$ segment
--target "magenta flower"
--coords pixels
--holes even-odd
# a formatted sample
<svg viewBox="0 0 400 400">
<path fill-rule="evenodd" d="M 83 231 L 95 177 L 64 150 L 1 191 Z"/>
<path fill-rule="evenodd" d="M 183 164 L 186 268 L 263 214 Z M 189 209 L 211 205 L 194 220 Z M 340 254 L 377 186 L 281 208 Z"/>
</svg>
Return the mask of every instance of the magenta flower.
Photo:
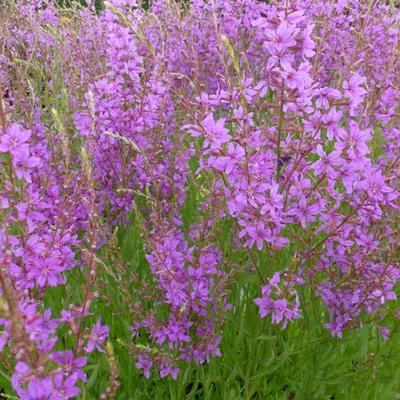
<svg viewBox="0 0 400 400">
<path fill-rule="evenodd" d="M 247 243 L 248 246 L 251 247 L 256 243 L 258 250 L 262 250 L 264 243 L 264 241 L 268 241 L 269 237 L 269 233 L 267 229 L 262 221 L 260 221 L 254 226 L 249 226 L 244 230 L 241 231 L 241 235 L 246 234 L 249 236 Z"/>
<path fill-rule="evenodd" d="M 233 170 L 235 166 L 238 162 L 242 161 L 245 155 L 245 151 L 244 151 L 243 147 L 238 144 L 232 143 L 230 143 L 228 147 L 227 157 L 224 157 L 225 161 L 225 173 L 230 174 Z"/>
<path fill-rule="evenodd" d="M 349 131 L 343 130 L 339 133 L 339 136 L 342 141 L 343 146 L 348 147 L 348 153 L 350 158 L 354 159 L 361 156 L 364 156 L 370 152 L 367 142 L 372 138 L 370 130 L 361 130 L 356 122 L 350 120 L 350 127 Z"/>
<path fill-rule="evenodd" d="M 362 183 L 361 186 L 371 198 L 379 201 L 383 201 L 386 196 L 394 190 L 386 184 L 386 177 L 382 175 L 380 171 L 371 172 L 367 174 L 365 179 Z"/>
<path fill-rule="evenodd" d="M 338 136 L 343 130 L 340 126 L 340 121 L 342 117 L 342 112 L 340 111 L 336 111 L 335 109 L 331 109 L 328 114 L 324 115 L 322 118 L 323 122 L 327 129 L 327 136 L 329 140 L 332 140 Z"/>
<path fill-rule="evenodd" d="M 214 118 L 212 113 L 209 113 L 206 118 L 202 122 L 202 127 L 205 133 L 204 147 L 210 146 L 211 150 L 218 150 L 223 144 L 228 142 L 231 140 L 231 136 L 228 134 L 228 130 L 224 127 L 225 121 L 223 118 L 215 122 Z"/>
<path fill-rule="evenodd" d="M 282 21 L 276 30 L 268 29 L 265 30 L 265 34 L 268 38 L 265 43 L 265 47 L 273 54 L 280 53 L 285 50 L 292 46 L 296 45 L 296 41 L 294 39 L 295 34 L 297 34 L 297 30 L 296 30 L 285 21 Z"/>
<path fill-rule="evenodd" d="M 341 98 L 341 94 L 339 90 L 329 87 L 324 87 L 322 88 L 317 90 L 317 93 L 318 97 L 316 101 L 316 106 L 323 109 L 328 110 L 330 107 L 330 105 L 333 100 L 337 100 Z"/>
<path fill-rule="evenodd" d="M 81 370 L 87 363 L 87 357 L 75 358 L 71 350 L 66 351 L 60 351 L 54 352 L 52 358 L 58 365 L 62 366 L 64 371 L 66 375 L 70 376 L 75 375 L 81 380 L 85 382 L 87 378 L 85 373 Z"/>
<path fill-rule="evenodd" d="M 29 381 L 28 388 L 25 394 L 21 396 L 21 400 L 49 400 L 53 393 L 53 384 L 51 378 L 47 378 L 43 379 L 36 379 Z"/>
<path fill-rule="evenodd" d="M 294 69 L 289 63 L 283 62 L 283 69 L 282 76 L 284 80 L 285 84 L 288 88 L 293 89 L 305 87 L 309 86 L 312 81 L 309 74 L 307 70 L 301 66 L 299 69 Z"/>
<path fill-rule="evenodd" d="M 349 98 L 351 100 L 353 107 L 355 107 L 362 102 L 367 92 L 362 86 L 366 83 L 366 78 L 362 76 L 357 73 L 354 73 L 348 82 L 346 79 L 343 83 L 344 96 Z"/>
<path fill-rule="evenodd" d="M 187 297 L 186 290 L 186 285 L 175 280 L 172 280 L 169 284 L 165 286 L 166 292 L 166 299 L 168 303 L 175 307 L 181 307 Z"/>
<path fill-rule="evenodd" d="M 316 45 L 313 39 L 311 34 L 314 27 L 311 23 L 305 27 L 305 28 L 301 33 L 299 47 L 300 45 L 300 50 L 302 53 L 304 57 L 310 58 L 314 56 L 315 54 L 315 49 Z"/>
<path fill-rule="evenodd" d="M 296 218 L 300 223 L 303 228 L 306 228 L 307 223 L 314 222 L 317 216 L 323 209 L 322 205 L 318 203 L 310 204 L 305 197 L 301 197 L 297 206 L 295 206 L 290 210 L 288 211 L 288 215 L 292 215 L 296 217 Z"/>
<path fill-rule="evenodd" d="M 113 238 L 114 227 L 129 224 L 132 211 L 143 218 L 141 241 L 149 266 L 148 274 L 131 275 L 137 292 L 128 302 L 134 322 L 136 364 L 148 379 L 153 365 L 162 376 L 178 377 L 177 362 L 205 362 L 220 354 L 219 346 L 230 286 L 241 285 L 232 272 L 245 267 L 254 247 L 273 260 L 277 250 L 291 241 L 293 254 L 287 270 L 275 273 L 255 300 L 260 316 L 284 327 L 301 314 L 296 285 L 307 284 L 306 294 L 320 296 L 327 311 L 319 314 L 333 335 L 340 337 L 344 329 L 360 325 L 364 319 L 379 321 L 391 308 L 384 305 L 395 298 L 400 275 L 398 263 L 399 162 L 399 41 L 398 12 L 381 0 L 371 5 L 360 0 L 274 2 L 246 0 L 211 1 L 195 0 L 183 14 L 163 0 L 152 1 L 150 13 L 144 13 L 136 0 L 111 1 L 123 20 L 108 8 L 98 14 L 84 9 L 74 10 L 74 24 L 58 23 L 61 14 L 51 1 L 41 7 L 19 0 L 8 29 L 2 30 L 0 85 L 3 89 L 0 141 L 1 194 L 0 265 L 10 296 L 0 295 L 5 311 L 0 319 L 0 347 L 15 367 L 11 381 L 18 398 L 59 400 L 78 396 L 78 383 L 86 381 L 84 356 L 64 347 L 74 339 L 60 340 L 63 334 L 75 336 L 78 324 L 97 311 L 95 300 L 70 306 L 55 320 L 44 306 L 48 288 L 71 283 L 68 271 L 88 260 L 89 253 L 103 258 L 108 252 L 96 252 Z M 68 100 L 68 112 L 59 116 L 64 129 L 44 105 L 39 90 L 36 98 L 24 81 L 15 82 L 13 63 L 17 60 L 35 60 L 44 67 L 55 60 L 69 93 L 65 97 L 55 79 L 32 83 L 62 102 Z M 96 317 L 94 326 L 82 332 L 86 352 L 102 351 L 110 330 Z M 115 268 L 113 273 L 128 294 L 125 268 Z M 243 254 L 244 265 L 237 265 L 226 253 L 226 247 Z M 78 151 L 83 145 L 90 161 L 91 178 Z M 60 61 L 52 56 L 61 43 L 64 51 Z M 46 24 L 52 24 L 61 42 L 48 32 Z M 92 217 L 105 221 L 98 233 Z M 379 138 L 371 153 L 368 146 L 372 136 Z M 93 238 L 97 244 L 85 246 Z"/>
<path fill-rule="evenodd" d="M 339 152 L 335 151 L 328 154 L 324 151 L 321 145 L 317 145 L 317 153 L 321 158 L 312 165 L 316 175 L 321 175 L 322 173 L 326 173 L 332 177 L 336 175 L 335 171 L 335 167 L 341 165 L 342 161 Z"/>
<path fill-rule="evenodd" d="M 150 377 L 150 370 L 153 365 L 153 364 L 152 360 L 148 357 L 144 355 L 138 355 L 138 360 L 135 364 L 135 366 L 139 369 L 143 370 L 144 377 L 145 376 L 148 380 Z"/>
<path fill-rule="evenodd" d="M 109 333 L 109 329 L 107 326 L 103 325 L 102 324 L 100 320 L 98 320 L 95 325 L 92 329 L 91 334 L 87 337 L 88 341 L 88 342 L 85 347 L 85 352 L 89 353 L 93 352 L 95 349 L 100 352 L 104 352 L 103 348 L 101 346 L 105 341 L 106 340 Z"/>
<path fill-rule="evenodd" d="M 271 315 L 271 319 L 274 324 L 278 324 L 283 321 L 282 329 L 285 329 L 289 321 L 293 319 L 299 318 L 299 299 L 296 291 L 285 282 L 281 283 L 280 272 L 276 272 L 266 285 L 263 286 L 262 291 L 262 297 L 254 299 L 254 303 L 259 306 L 259 314 L 261 318 Z M 286 296 L 289 295 L 295 299 L 291 301 L 283 297 L 285 292 L 281 290 L 279 283 L 286 287 Z"/>
<path fill-rule="evenodd" d="M 49 400 L 63 400 L 67 399 L 74 398 L 79 395 L 80 391 L 80 387 L 76 386 L 78 380 L 78 376 L 76 374 L 68 375 L 61 374 L 57 374 L 54 378 L 54 387 L 53 392 Z"/>
<path fill-rule="evenodd" d="M 321 137 L 320 136 L 319 132 L 321 128 L 324 124 L 324 118 L 319 111 L 317 111 L 307 118 L 310 118 L 303 121 L 305 131 L 310 132 L 317 138 Z"/>
<path fill-rule="evenodd" d="M 19 124 L 13 123 L 7 130 L 0 138 L 0 153 L 9 152 L 13 157 L 15 159 L 21 160 L 25 158 L 29 155 L 29 146 L 28 142 L 31 136 L 31 132 L 27 130 L 22 129 Z"/>
</svg>

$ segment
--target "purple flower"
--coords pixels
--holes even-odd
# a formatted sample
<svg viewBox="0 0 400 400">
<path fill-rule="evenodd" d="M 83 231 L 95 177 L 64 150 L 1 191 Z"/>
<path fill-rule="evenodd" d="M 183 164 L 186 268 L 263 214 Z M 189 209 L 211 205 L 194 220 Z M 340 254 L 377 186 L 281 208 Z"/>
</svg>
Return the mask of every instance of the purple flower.
<svg viewBox="0 0 400 400">
<path fill-rule="evenodd" d="M 256 242 L 258 250 L 262 250 L 264 243 L 265 240 L 268 240 L 269 236 L 269 234 L 268 229 L 267 229 L 262 221 L 260 221 L 254 226 L 248 226 L 240 232 L 241 237 L 247 234 L 250 238 L 248 239 L 247 244 L 251 248 Z"/>
<path fill-rule="evenodd" d="M 327 136 L 329 140 L 332 140 L 338 136 L 343 130 L 340 126 L 340 121 L 342 117 L 342 112 L 340 111 L 336 111 L 335 109 L 331 109 L 328 114 L 324 115 L 322 119 L 324 123 L 327 128 Z"/>
<path fill-rule="evenodd" d="M 383 341 L 388 341 L 389 339 L 390 330 L 386 327 L 383 327 L 380 329 L 380 333 L 382 337 Z"/>
<path fill-rule="evenodd" d="M 339 90 L 329 87 L 324 87 L 322 88 L 317 90 L 318 99 L 316 101 L 316 106 L 323 109 L 327 110 L 330 108 L 330 104 L 332 100 L 336 100 L 341 98 L 341 94 Z"/>
<path fill-rule="evenodd" d="M 21 396 L 21 400 L 49 400 L 53 393 L 53 384 L 51 378 L 45 378 L 43 379 L 35 379 L 30 381 L 27 388 L 26 395 Z"/>
<path fill-rule="evenodd" d="M 291 65 L 287 63 L 283 63 L 283 69 L 282 76 L 284 80 L 285 84 L 288 88 L 293 89 L 305 87 L 309 86 L 312 81 L 308 72 L 304 65 L 298 69 L 294 69 Z"/>
<path fill-rule="evenodd" d="M 238 162 L 242 161 L 245 155 L 245 152 L 242 146 L 239 145 L 234 143 L 230 143 L 228 147 L 227 157 L 224 157 L 225 161 L 225 166 L 226 164 L 225 171 L 228 175 L 232 172 L 235 166 Z"/>
<path fill-rule="evenodd" d="M 393 191 L 391 187 L 386 184 L 386 177 L 382 175 L 380 171 L 371 171 L 366 175 L 365 179 L 361 184 L 361 186 L 371 198 L 379 201 L 383 201 L 387 195 Z"/>
<path fill-rule="evenodd" d="M 353 107 L 355 107 L 362 102 L 367 92 L 362 86 L 366 83 L 366 78 L 362 76 L 355 72 L 348 82 L 346 79 L 343 83 L 344 96 L 350 98 L 352 103 Z"/>
<path fill-rule="evenodd" d="M 75 374 L 65 376 L 64 374 L 57 374 L 54 378 L 54 387 L 52 397 L 51 395 L 50 400 L 63 400 L 67 399 L 74 398 L 80 393 L 80 388 L 76 384 L 78 380 L 78 376 Z"/>
<path fill-rule="evenodd" d="M 33 169 L 40 166 L 41 162 L 39 158 L 37 157 L 26 157 L 20 158 L 14 157 L 13 161 L 13 165 L 15 169 L 16 175 L 18 179 L 25 179 L 28 183 L 32 183 L 32 181 L 31 174 Z"/>
<path fill-rule="evenodd" d="M 316 221 L 316 217 L 323 209 L 322 205 L 318 203 L 310 204 L 307 202 L 306 198 L 302 196 L 299 201 L 298 205 L 294 207 L 288 211 L 288 215 L 292 215 L 296 217 L 300 222 L 301 226 L 305 229 L 307 225 L 307 223 Z"/>
<path fill-rule="evenodd" d="M 327 154 L 323 149 L 321 145 L 317 145 L 317 153 L 321 158 L 312 165 L 316 175 L 320 175 L 326 173 L 333 178 L 336 174 L 334 167 L 341 165 L 342 161 L 340 157 L 340 153 L 336 151 L 332 151 L 331 153 Z"/>
<path fill-rule="evenodd" d="M 153 365 L 153 364 L 152 360 L 148 357 L 144 355 L 139 355 L 137 356 L 138 360 L 135 364 L 135 366 L 139 369 L 143 370 L 144 377 L 145 376 L 148 380 L 150 377 L 150 369 Z"/>
<path fill-rule="evenodd" d="M 277 271 L 265 286 L 262 287 L 262 297 L 254 299 L 254 303 L 259 306 L 259 314 L 261 318 L 271 315 L 271 319 L 273 323 L 278 324 L 283 321 L 282 329 L 286 328 L 288 322 L 293 319 L 299 318 L 299 300 L 297 292 L 295 291 L 293 287 L 289 286 L 287 282 L 282 283 L 286 290 L 281 290 L 279 285 L 281 282 L 280 275 Z M 285 294 L 295 298 L 291 301 L 290 301 L 283 297 Z"/>
<path fill-rule="evenodd" d="M 223 118 L 218 120 L 217 122 L 214 121 L 213 114 L 209 113 L 206 118 L 202 122 L 202 127 L 205 133 L 204 147 L 210 146 L 211 150 L 218 150 L 223 144 L 228 142 L 231 140 L 231 136 L 228 134 L 228 130 L 224 127 L 225 121 Z"/>
<path fill-rule="evenodd" d="M 97 320 L 96 324 L 95 325 L 92 329 L 91 333 L 88 337 L 88 342 L 85 347 L 85 351 L 88 353 L 92 353 L 95 349 L 100 352 L 104 352 L 104 351 L 101 346 L 105 341 L 106 340 L 109 333 L 109 329 L 107 326 L 103 325 L 102 324 L 100 320 Z"/>
<path fill-rule="evenodd" d="M 179 372 L 179 368 L 172 365 L 168 362 L 163 362 L 160 367 L 160 377 L 162 378 L 167 376 L 171 376 L 173 380 L 176 380 Z"/>
<path fill-rule="evenodd" d="M 349 131 L 343 130 L 338 134 L 344 146 L 348 147 L 348 153 L 350 158 L 354 159 L 361 156 L 364 156 L 370 152 L 367 142 L 372 139 L 370 130 L 361 130 L 356 122 L 350 120 L 350 127 Z"/>
<path fill-rule="evenodd" d="M 285 50 L 292 46 L 296 45 L 296 41 L 294 39 L 295 34 L 297 34 L 297 30 L 296 30 L 285 21 L 282 21 L 279 25 L 276 30 L 268 29 L 265 30 L 265 34 L 267 38 L 267 40 L 264 44 L 267 49 L 273 54 L 281 53 Z"/>
<path fill-rule="evenodd" d="M 166 298 L 168 303 L 175 307 L 181 307 L 187 297 L 186 289 L 186 285 L 175 280 L 173 280 L 167 285 L 165 285 L 166 293 Z"/>
<path fill-rule="evenodd" d="M 78 378 L 84 382 L 86 381 L 86 374 L 81 369 L 86 365 L 87 361 L 87 357 L 75 358 L 71 350 L 66 351 L 58 351 L 53 353 L 52 358 L 58 365 L 62 366 L 64 371 L 66 375 L 71 376 L 75 374 Z"/>
<path fill-rule="evenodd" d="M 23 159 L 27 157 L 29 153 L 29 144 L 27 143 L 31 136 L 31 132 L 27 130 L 22 129 L 19 124 L 13 123 L 7 130 L 5 134 L 0 137 L 0 153 L 9 152 L 14 158 L 19 160 Z"/>
</svg>

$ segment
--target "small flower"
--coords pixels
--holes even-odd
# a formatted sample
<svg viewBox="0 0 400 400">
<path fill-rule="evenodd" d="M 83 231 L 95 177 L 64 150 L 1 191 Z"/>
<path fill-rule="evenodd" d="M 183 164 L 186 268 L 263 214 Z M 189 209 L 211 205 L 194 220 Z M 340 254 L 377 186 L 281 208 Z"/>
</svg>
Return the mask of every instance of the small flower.
<svg viewBox="0 0 400 400">
<path fill-rule="evenodd" d="M 258 250 L 262 251 L 264 244 L 264 240 L 267 240 L 269 237 L 268 229 L 267 229 L 262 221 L 258 221 L 257 225 L 251 226 L 247 226 L 246 222 L 242 221 L 239 221 L 240 224 L 245 227 L 240 233 L 241 238 L 242 237 L 248 234 L 249 238 L 246 243 L 250 248 L 256 243 Z"/>
<path fill-rule="evenodd" d="M 333 151 L 327 154 L 323 149 L 321 145 L 317 145 L 317 153 L 321 158 L 312 165 L 316 175 L 321 175 L 322 173 L 326 173 L 330 176 L 335 176 L 335 172 L 334 167 L 341 165 L 342 161 L 340 157 L 340 153 L 337 151 Z"/>
<path fill-rule="evenodd" d="M 371 135 L 370 130 L 361 130 L 358 125 L 358 124 L 353 121 L 350 121 L 350 129 L 347 131 L 343 129 L 339 133 L 339 138 L 343 141 L 343 145 L 348 147 L 348 153 L 351 159 L 355 159 L 357 157 L 367 155 L 370 151 L 367 142 L 371 139 Z"/>
<path fill-rule="evenodd" d="M 322 119 L 327 129 L 327 136 L 329 140 L 332 140 L 337 137 L 339 133 L 343 131 L 343 130 L 340 126 L 340 121 L 342 117 L 342 112 L 340 111 L 336 111 L 335 109 L 331 109 L 328 114 L 324 115 Z"/>
<path fill-rule="evenodd" d="M 31 132 L 27 130 L 22 129 L 19 124 L 14 123 L 7 129 L 5 134 L 0 138 L 0 153 L 8 152 L 16 159 L 20 160 L 28 156 L 29 152 L 29 144 L 25 143 L 31 138 Z"/>
<path fill-rule="evenodd" d="M 212 113 L 209 113 L 202 123 L 205 134 L 204 148 L 210 146 L 212 150 L 218 150 L 223 144 L 228 142 L 231 140 L 231 136 L 228 134 L 228 130 L 224 127 L 225 121 L 224 119 L 220 119 L 215 123 Z"/>
<path fill-rule="evenodd" d="M 68 376 L 63 375 L 65 374 L 57 374 L 54 378 L 54 388 L 52 396 L 51 395 L 50 400 L 64 400 L 72 398 L 76 398 L 76 397 L 80 392 L 80 388 L 76 384 L 78 380 L 78 376 L 75 374 Z"/>
<path fill-rule="evenodd" d="M 308 72 L 305 65 L 301 65 L 299 69 L 294 69 L 289 63 L 283 62 L 283 69 L 282 76 L 284 80 L 285 84 L 288 88 L 293 89 L 299 88 L 308 87 L 312 81 Z"/>
<path fill-rule="evenodd" d="M 245 155 L 245 151 L 242 146 L 238 145 L 239 144 L 230 143 L 228 147 L 228 155 L 225 157 L 226 161 L 226 166 L 225 173 L 230 174 L 233 170 L 235 166 L 238 162 L 242 161 Z"/>
<path fill-rule="evenodd" d="M 343 82 L 344 96 L 350 98 L 353 107 L 355 107 L 362 102 L 367 92 L 362 86 L 366 83 L 366 78 L 356 73 L 348 81 L 346 80 Z"/>
<path fill-rule="evenodd" d="M 81 369 L 86 365 L 87 361 L 86 357 L 79 358 L 75 358 L 73 352 L 70 350 L 68 350 L 63 352 L 59 351 L 53 353 L 52 357 L 55 362 L 59 365 L 63 367 L 64 372 L 69 376 L 75 374 L 80 379 L 84 382 L 86 381 L 86 374 Z"/>
<path fill-rule="evenodd" d="M 100 320 L 98 320 L 93 328 L 91 333 L 88 337 L 88 342 L 85 348 L 86 353 L 90 353 L 93 352 L 95 348 L 96 349 L 100 352 L 104 352 L 104 351 L 101 346 L 105 341 L 109 333 L 109 329 L 106 325 L 102 325 Z"/>
<path fill-rule="evenodd" d="M 175 280 L 173 280 L 167 285 L 166 286 L 166 298 L 168 303 L 175 307 L 181 307 L 187 297 L 186 290 L 186 285 Z"/>
<path fill-rule="evenodd" d="M 296 41 L 294 39 L 295 34 L 297 34 L 297 30 L 290 26 L 286 21 L 282 21 L 276 30 L 268 29 L 265 30 L 265 33 L 268 39 L 265 43 L 265 47 L 272 53 L 270 54 L 280 53 L 285 50 L 292 46 L 296 45 Z"/>
<path fill-rule="evenodd" d="M 46 378 L 44 379 L 35 379 L 30 381 L 28 385 L 28 389 L 26 395 L 27 396 L 21 396 L 21 400 L 48 400 L 53 393 L 53 384 L 51 378 Z"/>
<path fill-rule="evenodd" d="M 278 324 L 283 321 L 282 329 L 286 328 L 289 321 L 293 319 L 299 318 L 299 300 L 298 295 L 294 288 L 289 286 L 286 282 L 281 282 L 280 273 L 276 272 L 266 285 L 263 286 L 262 291 L 262 297 L 254 299 L 254 303 L 259 306 L 259 314 L 261 318 L 271 315 L 271 319 L 274 324 Z M 295 300 L 289 300 L 283 296 L 289 296 Z M 279 285 L 281 283 L 286 291 L 281 289 Z"/>
<path fill-rule="evenodd" d="M 382 337 L 383 341 L 388 341 L 389 339 L 390 330 L 386 327 L 383 327 L 380 329 L 380 333 Z"/>
<path fill-rule="evenodd" d="M 336 89 L 328 87 L 324 87 L 322 88 L 317 90 L 318 97 L 316 101 L 316 106 L 320 108 L 323 108 L 327 110 L 329 109 L 330 103 L 333 99 L 334 100 L 340 99 L 341 95 L 340 91 Z"/>
<path fill-rule="evenodd" d="M 179 372 L 179 368 L 173 366 L 168 363 L 162 363 L 160 367 L 160 371 L 159 373 L 161 378 L 165 377 L 169 375 L 171 376 L 173 380 L 176 380 Z"/>
<path fill-rule="evenodd" d="M 380 171 L 371 172 L 367 174 L 365 179 L 362 183 L 362 187 L 371 198 L 379 201 L 383 201 L 386 196 L 394 190 L 386 184 L 386 177 L 382 175 Z"/>
<path fill-rule="evenodd" d="M 146 356 L 144 355 L 138 355 L 138 360 L 135 364 L 135 365 L 138 369 L 142 369 L 143 371 L 144 376 L 148 379 L 150 378 L 150 370 L 153 364 L 152 360 Z"/>
</svg>

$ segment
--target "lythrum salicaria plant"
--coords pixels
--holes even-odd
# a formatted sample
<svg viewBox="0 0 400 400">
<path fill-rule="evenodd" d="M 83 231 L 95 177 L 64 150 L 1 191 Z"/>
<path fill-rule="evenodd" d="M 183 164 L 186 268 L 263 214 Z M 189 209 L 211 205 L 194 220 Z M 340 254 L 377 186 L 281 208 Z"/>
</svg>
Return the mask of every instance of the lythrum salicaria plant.
<svg viewBox="0 0 400 400">
<path fill-rule="evenodd" d="M 91 6 L 62 9 L 50 2 L 10 4 L 9 12 L 0 14 L 2 25 L 0 63 L 0 260 L 0 346 L 16 394 L 23 399 L 66 399 L 78 396 L 87 381 L 85 368 L 94 352 L 104 353 L 111 370 L 102 398 L 116 398 L 120 384 L 112 341 L 126 348 L 147 379 L 153 373 L 178 379 L 180 368 L 188 363 L 202 364 L 221 354 L 220 345 L 227 314 L 238 307 L 228 294 L 241 285 L 240 275 L 255 276 L 259 289 L 252 303 L 262 317 L 284 328 L 303 319 L 303 292 L 311 293 L 311 301 L 323 304 L 325 312 L 317 316 L 334 338 L 367 324 L 378 328 L 384 340 L 390 339 L 390 327 L 383 322 L 393 309 L 400 272 L 399 258 L 400 154 L 399 105 L 400 96 L 399 13 L 395 7 L 379 1 L 324 2 L 313 0 L 272 1 L 267 4 L 252 0 L 197 0 L 188 5 L 156 0 L 146 12 L 135 0 L 113 0 L 98 13 Z M 118 244 L 118 229 L 134 226 L 146 271 L 123 259 Z M 130 340 L 118 338 L 103 319 L 100 304 L 115 301 L 123 311 L 117 317 L 130 325 Z M 76 296 L 57 297 L 53 294 L 72 291 Z M 111 284 L 116 284 L 119 290 L 110 295 Z"/>
</svg>

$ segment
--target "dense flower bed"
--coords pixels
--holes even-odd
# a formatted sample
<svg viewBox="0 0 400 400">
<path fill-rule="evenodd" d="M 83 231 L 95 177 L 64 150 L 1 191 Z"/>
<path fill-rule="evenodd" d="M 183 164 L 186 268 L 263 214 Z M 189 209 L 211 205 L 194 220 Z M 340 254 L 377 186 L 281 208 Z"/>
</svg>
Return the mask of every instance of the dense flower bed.
<svg viewBox="0 0 400 400">
<path fill-rule="evenodd" d="M 381 324 L 389 302 L 396 300 L 395 289 L 399 279 L 400 134 L 399 123 L 400 79 L 399 36 L 400 14 L 395 7 L 379 1 L 343 0 L 337 2 L 302 0 L 264 3 L 252 0 L 193 0 L 189 8 L 169 1 L 155 1 L 147 12 L 132 0 L 113 0 L 98 16 L 90 7 L 64 11 L 47 2 L 20 2 L 1 15 L 0 107 L 0 348 L 13 367 L 12 386 L 21 399 L 65 399 L 77 396 L 87 377 L 83 371 L 89 352 L 103 352 L 110 331 L 92 306 L 98 297 L 98 281 L 104 268 L 104 249 L 110 247 L 115 227 L 128 224 L 133 216 L 140 226 L 149 272 L 124 299 L 131 306 L 133 361 L 147 379 L 153 371 L 176 378 L 183 362 L 203 363 L 220 354 L 219 346 L 226 310 L 236 305 L 228 302 L 229 291 L 241 271 L 258 276 L 261 292 L 255 300 L 261 318 L 267 317 L 283 328 L 303 316 L 298 287 L 308 286 L 327 309 L 325 326 L 333 336 L 342 337 L 344 330 L 356 329 L 371 315 L 386 341 L 390 336 L 390 328 Z M 56 287 L 67 285 L 74 271 L 81 273 L 81 292 L 74 305 L 56 304 L 46 309 L 46 296 Z M 222 223 L 229 223 L 230 233 L 225 240 L 234 251 L 245 252 L 244 265 L 237 265 L 224 256 L 220 238 Z M 286 254 L 288 261 L 283 268 L 272 261 L 277 254 Z M 114 395 L 119 385 L 114 375 L 106 396 Z M 185 220 L 183 210 L 190 205 L 194 217 Z M 260 265 L 259 254 L 266 255 L 266 265 Z"/>
</svg>

